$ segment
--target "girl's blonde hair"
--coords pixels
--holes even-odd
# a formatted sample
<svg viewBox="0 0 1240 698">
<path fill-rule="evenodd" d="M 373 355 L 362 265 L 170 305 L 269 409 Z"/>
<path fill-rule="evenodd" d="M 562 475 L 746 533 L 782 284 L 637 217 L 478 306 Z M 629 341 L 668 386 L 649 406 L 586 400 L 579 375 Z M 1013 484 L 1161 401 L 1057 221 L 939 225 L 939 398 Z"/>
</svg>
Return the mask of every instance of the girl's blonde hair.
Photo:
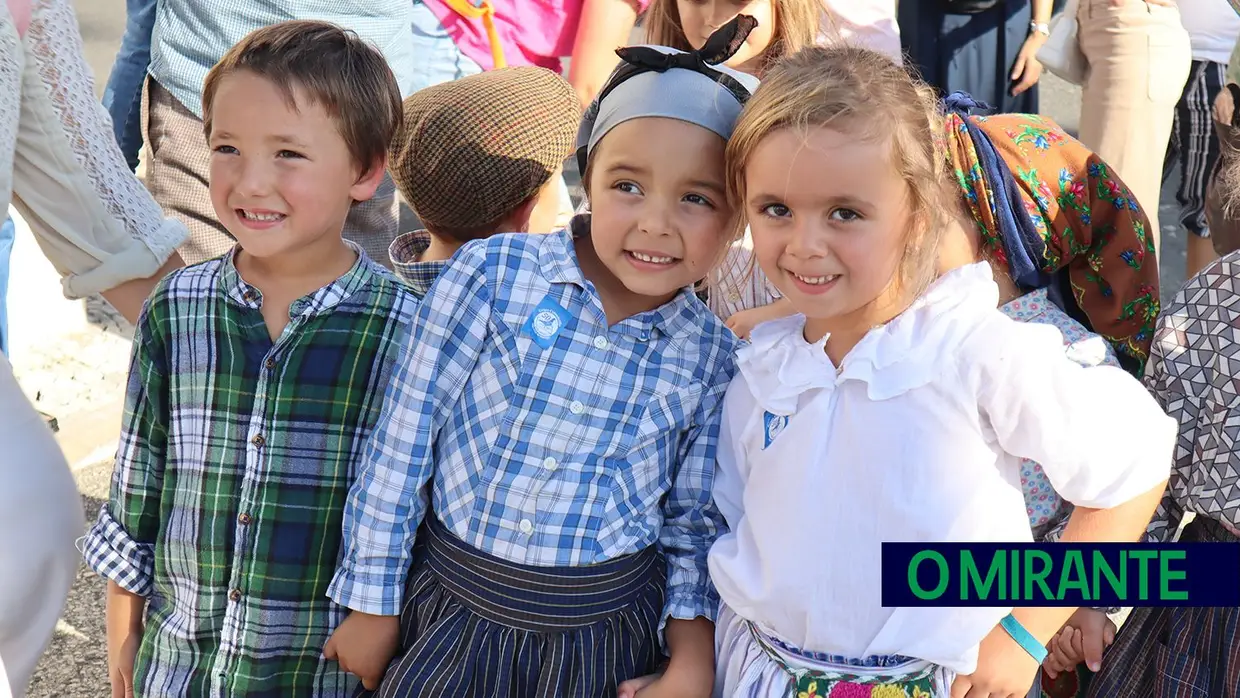
<svg viewBox="0 0 1240 698">
<path fill-rule="evenodd" d="M 744 110 L 727 145 L 727 193 L 737 210 L 743 212 L 746 198 L 745 165 L 761 141 L 778 130 L 791 129 L 806 133 L 821 126 L 844 132 L 857 139 L 885 145 L 891 162 L 906 183 L 912 212 L 912 222 L 898 271 L 902 288 L 919 295 L 937 275 L 937 250 L 943 227 L 953 218 L 955 206 L 949 186 L 943 131 L 943 113 L 935 90 L 913 78 L 890 58 L 872 50 L 852 46 L 808 47 L 774 65 Z M 739 220 L 737 233 L 743 233 L 744 221 Z"/>
<path fill-rule="evenodd" d="M 834 24 L 822 0 L 772 0 L 773 29 L 771 41 L 762 54 L 762 73 L 777 60 L 818 42 L 821 35 L 837 35 Z M 677 0 L 652 0 L 646 11 L 643 21 L 646 40 L 650 44 L 666 46 L 684 51 L 693 50 L 686 37 L 678 10 Z"/>
</svg>

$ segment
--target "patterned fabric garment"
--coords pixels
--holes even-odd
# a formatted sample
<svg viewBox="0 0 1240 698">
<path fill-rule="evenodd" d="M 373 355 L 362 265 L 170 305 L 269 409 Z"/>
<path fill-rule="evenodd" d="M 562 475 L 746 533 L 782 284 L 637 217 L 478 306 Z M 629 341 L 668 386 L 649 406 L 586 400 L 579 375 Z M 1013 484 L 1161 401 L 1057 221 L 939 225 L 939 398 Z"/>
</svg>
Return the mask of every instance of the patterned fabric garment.
<svg viewBox="0 0 1240 698">
<path fill-rule="evenodd" d="M 400 235 L 390 244 L 389 255 L 395 274 L 419 300 L 427 295 L 431 287 L 447 265 L 447 260 L 423 261 L 419 259 L 429 246 L 431 241 L 430 235 L 425 229 Z"/>
<path fill-rule="evenodd" d="M 379 415 L 384 389 L 418 301 L 362 254 L 345 276 L 292 304 L 290 325 L 273 343 L 261 314 L 261 294 L 242 279 L 229 256 L 171 274 L 154 293 L 139 323 L 128 387 L 124 425 L 110 497 L 84 542 L 86 563 L 103 576 L 148 600 L 146 628 L 135 669 L 136 696 L 348 696 L 357 682 L 322 656 L 322 646 L 346 612 L 325 596 L 339 557 L 341 518 L 354 470 Z"/>
<path fill-rule="evenodd" d="M 343 3 L 336 0 L 159 0 L 151 42 L 150 75 L 198 118 L 202 118 L 202 87 L 207 74 L 229 49 L 254 30 L 289 19 L 313 19 L 330 22 L 353 31 L 382 51 L 396 77 L 403 98 L 411 93 L 416 65 L 411 30 L 412 4 L 407 0 L 353 0 Z"/>
<path fill-rule="evenodd" d="M 432 508 L 454 536 L 480 551 L 522 565 L 563 567 L 600 563 L 658 543 L 668 558 L 667 613 L 676 618 L 713 617 L 717 602 L 706 568 L 707 553 L 723 524 L 711 495 L 722 398 L 734 369 L 735 339 L 688 288 L 664 305 L 609 326 L 600 301 L 577 264 L 574 236 L 588 234 L 588 219 L 577 218 L 572 229 L 545 235 L 505 234 L 469 243 L 457 253 L 420 307 L 415 321 L 419 338 L 397 368 L 386 398 L 385 415 L 368 452 L 345 512 L 343 564 L 329 592 L 340 604 L 369 613 L 397 615 L 416 530 L 428 508 L 423 486 L 429 482 Z"/>
<path fill-rule="evenodd" d="M 1240 451 L 1235 448 L 1236 435 L 1240 428 L 1240 385 L 1235 377 L 1240 374 L 1240 342 L 1236 341 L 1236 331 L 1240 326 L 1240 251 L 1219 259 L 1186 283 L 1158 322 L 1145 382 L 1167 413 L 1178 419 L 1180 428 L 1169 485 L 1147 533 L 1153 541 L 1171 541 L 1186 512 L 1213 519 L 1235 534 L 1240 530 Z"/>
<path fill-rule="evenodd" d="M 1103 336 L 1137 365 L 1145 362 L 1159 309 L 1158 273 L 1148 219 L 1128 189 L 1105 162 L 1049 119 L 1035 115 L 1005 114 L 984 117 L 952 112 L 946 120 L 949 156 L 961 191 L 979 227 L 983 248 L 992 259 L 1009 268 L 1012 278 L 1024 289 L 1044 287 L 1060 272 L 1067 274 L 1074 302 L 1089 320 L 1090 329 Z"/>
<path fill-rule="evenodd" d="M 1068 355 L 1085 366 L 1106 365 L 1119 366 L 1112 348 L 1050 301 L 1046 289 L 1039 289 L 1014 300 L 1000 307 L 1001 312 L 1016 321 L 1054 326 L 1062 333 Z M 1057 540 L 1072 509 L 1055 491 L 1041 466 L 1032 460 L 1023 459 L 1021 465 L 1021 482 L 1034 539 L 1043 540 L 1049 536 Z"/>
</svg>

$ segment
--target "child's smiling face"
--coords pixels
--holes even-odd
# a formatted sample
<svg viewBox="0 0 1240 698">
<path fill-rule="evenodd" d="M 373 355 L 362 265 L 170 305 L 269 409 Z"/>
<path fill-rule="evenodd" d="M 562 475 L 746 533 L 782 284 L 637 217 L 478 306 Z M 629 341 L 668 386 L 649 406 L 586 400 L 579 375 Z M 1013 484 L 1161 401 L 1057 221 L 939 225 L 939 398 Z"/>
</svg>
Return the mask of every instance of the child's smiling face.
<svg viewBox="0 0 1240 698">
<path fill-rule="evenodd" d="M 278 88 L 264 77 L 243 70 L 222 78 L 214 99 L 209 138 L 211 199 L 220 221 L 238 241 L 245 253 L 257 258 L 273 258 L 325 242 L 339 244 L 338 238 L 353 202 L 371 198 L 382 176 L 382 170 L 365 174 L 352 157 L 337 125 L 322 106 L 307 98 L 299 88 L 294 90 L 296 104 L 290 104 Z"/>
<path fill-rule="evenodd" d="M 701 126 L 666 118 L 639 118 L 619 124 L 602 139 L 592 153 L 588 185 L 592 220 L 590 240 L 592 250 L 609 279 L 592 279 L 607 303 L 608 287 L 632 295 L 626 299 L 615 299 L 621 307 L 633 307 L 635 312 L 661 306 L 682 289 L 701 280 L 718 259 L 727 243 L 731 214 L 724 192 L 724 139 Z"/>
<path fill-rule="evenodd" d="M 745 166 L 746 193 L 745 210 L 750 225 L 756 258 L 764 272 L 799 313 L 806 315 L 806 338 L 815 341 L 828 332 L 861 333 L 892 318 L 891 308 L 902 308 L 891 300 L 912 218 L 907 185 L 891 162 L 887 145 L 863 140 L 832 128 L 818 127 L 808 131 L 786 128 L 767 135 L 755 148 Z"/>
</svg>

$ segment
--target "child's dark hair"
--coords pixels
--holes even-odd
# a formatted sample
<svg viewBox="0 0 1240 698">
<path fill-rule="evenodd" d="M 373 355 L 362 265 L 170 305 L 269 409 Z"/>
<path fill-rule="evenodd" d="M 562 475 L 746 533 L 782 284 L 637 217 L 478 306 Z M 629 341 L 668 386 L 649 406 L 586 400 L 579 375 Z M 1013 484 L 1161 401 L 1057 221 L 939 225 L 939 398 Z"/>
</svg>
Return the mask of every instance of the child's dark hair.
<svg viewBox="0 0 1240 698">
<path fill-rule="evenodd" d="M 312 102 L 323 107 L 334 121 L 356 164 L 368 172 L 384 163 L 389 145 L 400 123 L 402 113 L 399 87 L 382 53 L 352 32 L 326 22 L 297 20 L 273 24 L 250 33 L 226 53 L 207 75 L 203 90 L 204 132 L 210 137 L 214 102 L 219 85 L 225 77 L 243 70 L 267 79 L 280 90 L 290 107 L 297 109 L 296 94 L 299 90 Z"/>
<path fill-rule="evenodd" d="M 758 144 L 771 133 L 789 128 L 803 133 L 822 126 L 845 132 L 856 139 L 886 144 L 891 164 L 905 181 L 914 220 L 899 267 L 899 282 L 918 295 L 937 275 L 937 251 L 943 227 L 957 207 L 948 185 L 941 107 L 934 89 L 916 80 L 890 58 L 872 50 L 847 46 L 807 48 L 776 63 L 747 105 L 727 146 L 727 181 L 729 198 L 742 212 L 746 195 L 744 173 L 747 161 Z M 738 221 L 737 235 L 743 232 L 743 221 Z"/>
</svg>

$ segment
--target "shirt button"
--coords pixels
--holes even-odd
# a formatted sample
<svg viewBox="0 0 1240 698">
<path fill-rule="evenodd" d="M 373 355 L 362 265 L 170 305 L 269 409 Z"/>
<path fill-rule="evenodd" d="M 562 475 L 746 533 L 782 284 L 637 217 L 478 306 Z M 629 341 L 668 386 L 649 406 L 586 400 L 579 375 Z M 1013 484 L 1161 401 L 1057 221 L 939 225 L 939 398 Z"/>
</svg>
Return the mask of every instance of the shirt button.
<svg viewBox="0 0 1240 698">
<path fill-rule="evenodd" d="M 240 524 L 247 525 L 252 522 L 251 516 L 247 513 L 242 513 L 238 516 L 238 520 Z"/>
<path fill-rule="evenodd" d="M 599 349 L 606 349 L 609 343 L 606 337 L 602 336 L 596 336 L 593 341 L 594 346 Z"/>
<path fill-rule="evenodd" d="M 527 519 L 523 519 L 519 524 L 519 528 L 522 533 L 527 535 L 533 532 L 533 525 L 531 521 Z"/>
<path fill-rule="evenodd" d="M 258 296 L 257 292 L 252 289 L 244 291 L 243 299 L 249 302 L 253 302 L 257 300 Z"/>
<path fill-rule="evenodd" d="M 570 412 L 575 415 L 579 415 L 583 413 L 585 409 L 584 403 L 575 400 L 570 403 L 569 408 Z"/>
<path fill-rule="evenodd" d="M 543 467 L 550 471 L 555 471 L 558 467 L 558 463 L 555 458 L 551 457 L 547 457 L 543 462 Z"/>
<path fill-rule="evenodd" d="M 276 367 L 276 362 L 274 358 L 268 358 L 265 362 L 266 369 L 271 370 Z"/>
<path fill-rule="evenodd" d="M 240 600 L 242 595 L 241 591 L 238 589 L 234 589 L 229 592 L 229 599 L 235 602 Z"/>
<path fill-rule="evenodd" d="M 729 302 L 734 303 L 738 303 L 741 299 L 739 295 L 735 293 L 730 293 L 727 298 Z"/>
<path fill-rule="evenodd" d="M 256 434 L 251 440 L 252 444 L 257 447 L 262 447 L 265 443 L 265 438 L 260 434 Z"/>
</svg>

